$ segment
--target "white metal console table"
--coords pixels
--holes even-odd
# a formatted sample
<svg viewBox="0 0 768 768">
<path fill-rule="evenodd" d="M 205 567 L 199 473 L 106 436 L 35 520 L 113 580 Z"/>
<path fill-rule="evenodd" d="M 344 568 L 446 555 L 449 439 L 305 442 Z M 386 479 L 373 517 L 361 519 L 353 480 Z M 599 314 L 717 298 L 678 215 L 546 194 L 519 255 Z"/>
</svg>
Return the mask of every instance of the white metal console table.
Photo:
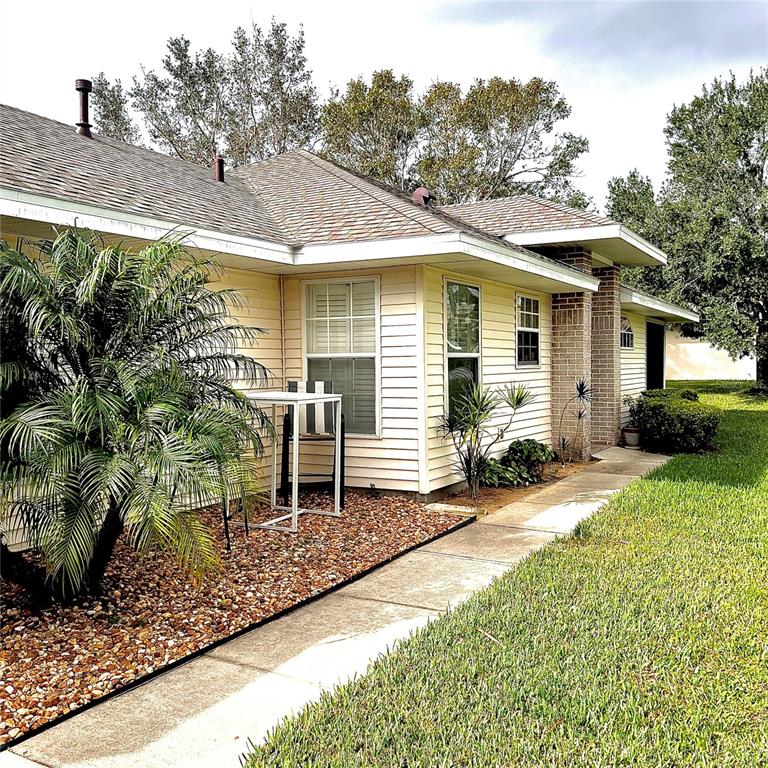
<svg viewBox="0 0 768 768">
<path fill-rule="evenodd" d="M 341 493 L 341 395 L 328 393 L 286 392 L 281 391 L 248 395 L 250 399 L 262 406 L 271 405 L 271 417 L 275 430 L 275 440 L 272 447 L 271 503 L 273 509 L 284 511 L 288 513 L 256 525 L 256 527 L 287 532 L 298 532 L 298 516 L 306 513 L 338 517 L 341 515 L 340 503 Z M 300 427 L 299 408 L 331 402 L 334 409 L 335 439 L 334 512 L 299 507 L 299 449 Z M 276 409 L 278 405 L 294 407 L 294 415 L 292 422 L 292 480 L 291 506 L 277 505 L 277 438 Z M 290 519 L 290 525 L 280 524 Z"/>
</svg>

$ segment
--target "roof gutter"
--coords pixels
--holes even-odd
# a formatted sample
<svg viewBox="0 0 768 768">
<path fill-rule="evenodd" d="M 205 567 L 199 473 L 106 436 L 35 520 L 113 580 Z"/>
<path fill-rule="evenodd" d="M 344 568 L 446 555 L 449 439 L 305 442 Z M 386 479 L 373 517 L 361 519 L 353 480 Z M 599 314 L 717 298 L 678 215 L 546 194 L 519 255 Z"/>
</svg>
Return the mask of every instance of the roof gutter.
<svg viewBox="0 0 768 768">
<path fill-rule="evenodd" d="M 61 226 L 75 226 L 116 235 L 144 240 L 156 240 L 172 232 L 185 238 L 186 243 L 205 250 L 269 261 L 281 264 L 293 264 L 293 248 L 283 244 L 211 230 L 197 228 L 171 221 L 29 193 L 8 187 L 0 186 L 0 216 L 9 216 Z"/>
</svg>

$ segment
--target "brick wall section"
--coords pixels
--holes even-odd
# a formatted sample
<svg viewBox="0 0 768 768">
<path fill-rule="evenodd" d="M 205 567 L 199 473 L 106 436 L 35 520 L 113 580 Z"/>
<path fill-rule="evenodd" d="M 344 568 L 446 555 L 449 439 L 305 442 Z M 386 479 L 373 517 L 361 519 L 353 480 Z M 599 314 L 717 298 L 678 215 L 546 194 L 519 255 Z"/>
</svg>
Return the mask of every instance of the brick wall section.
<svg viewBox="0 0 768 768">
<path fill-rule="evenodd" d="M 592 334 L 591 327 L 592 305 L 592 294 L 588 292 L 556 293 L 552 298 L 552 403 L 553 445 L 557 449 L 560 436 L 559 431 L 560 418 L 565 405 L 575 392 L 576 381 L 582 377 L 590 379 L 592 356 Z M 590 412 L 580 421 L 577 417 L 579 404 L 571 404 L 566 411 L 562 431 L 563 437 L 574 441 L 574 453 L 577 458 L 588 457 L 590 450 L 591 420 Z M 540 251 L 589 274 L 592 270 L 591 253 L 582 249 L 564 248 L 549 248 Z"/>
<path fill-rule="evenodd" d="M 600 280 L 599 290 L 592 297 L 592 315 L 591 378 L 593 391 L 591 413 L 591 433 L 593 446 L 602 447 L 616 444 L 620 435 L 621 403 L 620 326 L 621 317 L 620 296 L 620 266 L 593 269 L 592 274 Z"/>
</svg>

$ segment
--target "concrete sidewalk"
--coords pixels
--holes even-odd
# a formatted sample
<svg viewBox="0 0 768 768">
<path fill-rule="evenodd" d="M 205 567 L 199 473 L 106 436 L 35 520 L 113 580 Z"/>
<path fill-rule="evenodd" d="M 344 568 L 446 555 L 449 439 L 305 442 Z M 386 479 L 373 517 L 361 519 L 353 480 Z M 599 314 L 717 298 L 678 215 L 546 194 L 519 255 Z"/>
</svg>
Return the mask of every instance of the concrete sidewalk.
<svg viewBox="0 0 768 768">
<path fill-rule="evenodd" d="M 51 768 L 128 768 L 189 768 L 238 765 L 238 756 L 247 749 L 247 737 L 258 744 L 280 720 L 354 675 L 363 675 L 370 662 L 412 632 L 481 589 L 532 552 L 565 533 L 605 503 L 611 495 L 666 461 L 666 457 L 611 447 L 599 454 L 600 462 L 503 509 L 400 558 L 356 582 L 203 655 L 46 731 L 0 755 L 0 768 L 42 765 Z"/>
</svg>

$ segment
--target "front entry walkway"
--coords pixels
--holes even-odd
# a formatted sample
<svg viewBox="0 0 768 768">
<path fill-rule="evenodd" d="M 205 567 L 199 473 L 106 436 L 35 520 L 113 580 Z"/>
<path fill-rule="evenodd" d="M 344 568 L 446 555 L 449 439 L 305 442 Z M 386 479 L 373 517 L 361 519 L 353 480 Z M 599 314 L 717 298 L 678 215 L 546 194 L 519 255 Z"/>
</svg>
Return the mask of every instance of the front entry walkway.
<svg viewBox="0 0 768 768">
<path fill-rule="evenodd" d="M 237 766 L 239 755 L 247 749 L 247 737 L 259 743 L 280 720 L 352 676 L 363 674 L 371 660 L 388 651 L 395 643 L 488 584 L 532 552 L 571 529 L 605 503 L 611 495 L 666 461 L 666 457 L 611 447 L 599 454 L 600 462 L 495 513 L 404 556 L 356 582 L 203 655 L 124 694 L 115 697 L 32 738 L 0 756 L 0 768 L 42 765 L 51 768 L 153 768 Z"/>
</svg>

